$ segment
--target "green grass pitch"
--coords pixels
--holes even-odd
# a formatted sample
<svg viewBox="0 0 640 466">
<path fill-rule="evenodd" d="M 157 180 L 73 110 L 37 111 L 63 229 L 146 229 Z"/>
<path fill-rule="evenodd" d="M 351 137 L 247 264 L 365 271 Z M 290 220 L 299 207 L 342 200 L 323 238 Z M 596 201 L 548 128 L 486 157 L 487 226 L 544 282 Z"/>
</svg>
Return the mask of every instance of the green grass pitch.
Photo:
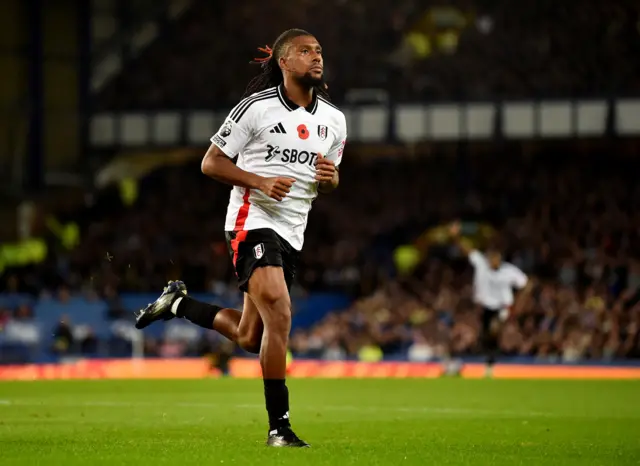
<svg viewBox="0 0 640 466">
<path fill-rule="evenodd" d="M 530 381 L 442 379 L 432 380 L 404 379 L 290 380 L 291 416 L 296 433 L 312 444 L 312 449 L 298 450 L 269 449 L 264 444 L 266 431 L 261 380 L 212 379 L 189 381 L 77 381 L 0 383 L 0 465 L 258 465 L 557 465 L 640 465 L 640 381 Z"/>
</svg>

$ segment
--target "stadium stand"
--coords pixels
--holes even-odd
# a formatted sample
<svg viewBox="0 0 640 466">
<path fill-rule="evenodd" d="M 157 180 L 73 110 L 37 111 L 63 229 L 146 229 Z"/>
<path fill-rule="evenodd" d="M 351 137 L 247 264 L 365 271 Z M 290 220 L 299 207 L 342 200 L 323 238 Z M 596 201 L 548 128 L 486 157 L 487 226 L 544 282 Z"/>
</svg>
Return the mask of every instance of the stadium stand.
<svg viewBox="0 0 640 466">
<path fill-rule="evenodd" d="M 247 63 L 255 56 L 256 48 L 272 41 L 286 25 L 301 24 L 317 35 L 327 52 L 327 69 L 331 92 L 337 102 L 344 102 L 353 89 L 382 89 L 396 100 L 411 101 L 427 99 L 444 101 L 542 97 L 568 98 L 618 95 L 622 92 L 632 94 L 640 91 L 637 31 L 635 7 L 629 2 L 581 1 L 578 9 L 551 0 L 515 7 L 506 0 L 486 2 L 436 2 L 427 7 L 421 2 L 410 0 L 399 2 L 383 0 L 374 11 L 363 1 L 305 1 L 305 8 L 298 8 L 296 1 L 227 3 L 221 4 L 198 0 L 187 13 L 106 89 L 99 98 L 98 107 L 103 110 L 217 108 L 234 105 L 242 94 L 245 84 L 256 71 Z"/>
<path fill-rule="evenodd" d="M 435 156 L 411 160 L 401 156 L 372 163 L 355 160 L 346 164 L 343 187 L 333 195 L 320 198 L 314 208 L 304 251 L 297 295 L 302 301 L 309 292 L 345 296 L 339 314 L 301 316 L 291 344 L 300 355 L 326 356 L 326 351 L 354 358 L 365 344 L 377 344 L 386 357 L 434 358 L 475 354 L 477 349 L 478 319 L 470 299 L 470 274 L 453 247 L 429 233 L 457 216 L 467 221 L 471 232 L 478 224 L 491 223 L 499 232 L 500 243 L 512 261 L 537 279 L 536 292 L 511 319 L 501 340 L 506 355 L 572 360 L 639 356 L 640 265 L 637 259 L 640 243 L 637 236 L 640 193 L 634 180 L 633 159 L 586 149 L 579 154 L 560 157 L 560 152 L 580 150 L 573 145 L 541 146 L 527 155 L 513 156 L 524 147 L 517 143 L 490 157 L 467 154 L 462 171 L 459 157 Z M 136 204 L 125 209 L 115 192 L 105 192 L 93 207 L 81 212 L 81 243 L 69 253 L 59 248 L 44 264 L 11 274 L 6 285 L 17 292 L 39 291 L 54 295 L 78 291 L 85 297 L 62 297 L 59 305 L 40 300 L 32 309 L 44 333 L 54 328 L 60 314 L 68 314 L 84 336 L 91 328 L 98 338 L 108 338 L 113 324 L 147 301 L 129 298 L 124 306 L 114 293 L 152 292 L 169 278 L 182 277 L 196 293 L 212 293 L 237 306 L 234 280 L 220 228 L 226 205 L 227 189 L 200 176 L 195 163 L 179 168 L 160 169 L 143 180 Z M 398 247 L 409 244 L 420 248 L 421 260 L 407 275 L 393 257 Z M 20 299 L 3 307 L 16 314 L 4 326 L 29 319 Z M 580 157 L 589 159 L 589 165 L 579 163 Z M 47 315 L 40 314 L 46 303 Z"/>
<path fill-rule="evenodd" d="M 484 225 L 492 226 L 509 259 L 536 278 L 535 292 L 511 318 L 501 338 L 502 355 L 568 361 L 640 358 L 640 216 L 640 190 L 635 180 L 638 141 L 615 139 L 608 116 L 604 138 L 561 141 L 497 141 L 383 146 L 360 144 L 349 147 L 343 170 L 343 184 L 333 196 L 321 197 L 313 207 L 298 283 L 294 291 L 296 314 L 292 349 L 297 355 L 327 358 L 359 358 L 364 348 L 381 357 L 419 360 L 474 356 L 478 350 L 478 318 L 470 299 L 470 271 L 441 233 L 447 222 L 461 217 L 474 240 Z M 305 8 L 292 7 L 300 2 L 214 2 L 195 0 L 176 21 L 162 22 L 162 33 L 95 96 L 92 110 L 103 112 L 135 111 L 145 114 L 168 110 L 204 109 L 222 111 L 236 103 L 256 69 L 248 64 L 257 49 L 290 25 L 302 25 L 317 35 L 326 50 L 329 88 L 337 104 L 456 102 L 515 99 L 598 97 L 607 100 L 640 92 L 640 71 L 637 8 L 629 2 L 580 1 L 577 9 L 557 0 L 515 5 L 507 0 L 434 2 L 428 8 L 416 0 L 378 2 L 374 10 L 364 1 L 304 1 Z M 222 232 L 228 189 L 203 177 L 195 161 L 155 169 L 138 181 L 124 180 L 119 186 L 81 190 L 82 203 L 44 201 L 35 215 L 34 232 L 45 241 L 33 244 L 34 261 L 3 268 L 0 315 L 2 362 L 52 359 L 81 353 L 96 356 L 131 355 L 131 312 L 147 303 L 166 280 L 179 277 L 203 298 L 238 307 L 239 299 Z M 195 355 L 218 340 L 174 321 L 165 327 L 155 325 L 146 335 L 147 355 Z M 416 256 L 408 269 L 399 258 L 402 248 Z"/>
</svg>

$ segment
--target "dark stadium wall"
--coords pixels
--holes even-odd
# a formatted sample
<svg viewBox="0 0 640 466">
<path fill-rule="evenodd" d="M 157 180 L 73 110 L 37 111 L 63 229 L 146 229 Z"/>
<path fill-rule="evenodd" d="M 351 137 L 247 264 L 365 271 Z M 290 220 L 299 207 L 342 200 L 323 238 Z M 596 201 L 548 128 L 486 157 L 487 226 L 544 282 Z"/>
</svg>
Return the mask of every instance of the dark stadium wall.
<svg viewBox="0 0 640 466">
<path fill-rule="evenodd" d="M 79 155 L 79 123 L 78 119 L 79 97 L 79 67 L 78 0 L 34 1 L 3 0 L 0 18 L 0 67 L 2 74 L 0 81 L 0 180 L 5 186 L 12 183 L 17 187 L 22 187 L 36 159 L 44 171 L 71 167 L 77 163 Z M 40 115 L 38 129 L 42 127 L 41 148 L 40 155 L 29 161 L 29 155 L 34 151 L 31 142 L 40 131 L 33 128 L 34 115 Z M 33 60 L 34 47 L 40 49 L 42 54 L 39 65 L 34 67 Z M 34 79 L 34 70 L 42 79 Z M 40 44 L 34 46 L 34 38 Z M 40 96 L 41 105 L 37 104 Z"/>
<path fill-rule="evenodd" d="M 0 79 L 0 174 L 0 179 L 5 180 L 11 174 L 16 154 L 20 154 L 19 147 L 26 137 L 27 121 L 27 114 L 24 108 L 24 104 L 27 92 L 27 58 L 23 51 L 26 47 L 27 37 L 26 24 L 23 7 L 21 0 L 3 0 L 2 11 L 0 15 L 0 68 L 2 72 L 2 79 Z"/>
<path fill-rule="evenodd" d="M 80 49 L 79 45 L 77 0 L 56 0 L 55 2 L 43 1 L 44 77 L 44 166 L 44 170 L 60 169 L 73 167 L 77 163 L 79 155 L 79 138 L 78 99 L 79 91 L 78 65 Z"/>
</svg>

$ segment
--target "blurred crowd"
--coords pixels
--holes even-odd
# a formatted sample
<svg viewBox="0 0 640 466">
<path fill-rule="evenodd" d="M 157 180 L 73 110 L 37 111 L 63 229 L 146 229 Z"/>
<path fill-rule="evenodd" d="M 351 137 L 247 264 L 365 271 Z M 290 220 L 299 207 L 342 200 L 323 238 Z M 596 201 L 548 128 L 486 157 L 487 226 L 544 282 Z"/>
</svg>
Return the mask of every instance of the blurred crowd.
<svg viewBox="0 0 640 466">
<path fill-rule="evenodd" d="M 431 167 L 405 167 L 408 171 L 400 176 L 409 186 L 391 185 L 402 193 L 393 204 L 401 224 L 417 226 L 422 218 L 441 223 L 453 211 L 466 220 L 492 221 L 499 234 L 490 242 L 503 250 L 507 258 L 531 276 L 535 284 L 533 292 L 516 303 L 500 337 L 500 347 L 502 355 L 534 357 L 544 360 L 578 361 L 588 359 L 640 358 L 640 189 L 631 172 L 636 160 L 587 151 L 573 157 L 561 154 L 557 152 L 514 157 L 470 158 L 465 161 L 464 175 L 447 171 L 443 160 L 434 161 Z M 330 315 L 312 329 L 296 331 L 291 344 L 299 353 L 327 358 L 392 356 L 408 354 L 411 360 L 425 360 L 477 354 L 479 350 L 480 311 L 471 300 L 472 269 L 444 236 L 431 244 L 421 263 L 409 276 L 400 276 L 358 300 L 344 313 Z"/>
<path fill-rule="evenodd" d="M 470 299 L 471 269 L 445 235 L 429 234 L 456 217 L 464 220 L 470 232 L 479 224 L 491 224 L 497 233 L 489 240 L 503 250 L 507 258 L 536 280 L 533 294 L 517 305 L 500 336 L 503 354 L 565 360 L 640 357 L 640 186 L 636 181 L 635 158 L 620 154 L 638 151 L 634 141 L 621 143 L 505 144 L 484 155 L 482 147 L 459 147 L 452 152 L 414 158 L 358 159 L 356 147 L 343 167 L 341 188 L 331 195 L 320 196 L 312 211 L 294 295 L 323 291 L 346 293 L 354 299 L 352 307 L 328 315 L 312 328 L 296 330 L 291 341 L 295 354 L 329 358 L 348 357 L 367 358 L 404 356 L 419 360 L 477 354 L 479 313 Z M 120 204 L 117 190 L 100 193 L 92 206 L 75 215 L 81 221 L 82 241 L 71 253 L 60 249 L 41 266 L 24 269 L 12 286 L 18 291 L 68 290 L 90 292 L 117 303 L 117 291 L 158 291 L 167 279 L 181 277 L 193 291 L 215 292 L 220 295 L 237 293 L 222 229 L 229 189 L 201 175 L 197 164 L 162 169 L 143 180 L 138 201 L 130 208 Z M 409 273 L 401 273 L 394 258 L 398 246 L 418 243 L 421 256 Z"/>
<path fill-rule="evenodd" d="M 464 283 L 455 278 L 454 269 L 436 261 L 430 267 L 424 281 L 434 286 L 407 287 L 394 281 L 369 296 L 358 300 L 345 312 L 327 315 L 319 324 L 309 329 L 297 329 L 292 336 L 291 345 L 295 353 L 307 357 L 335 360 L 350 358 L 373 361 L 389 358 L 407 359 L 414 361 L 448 360 L 462 356 L 480 355 L 480 309 L 471 301 L 470 275 Z M 628 358 L 640 359 L 640 309 L 637 282 L 640 277 L 640 268 L 633 264 L 633 276 L 624 292 L 617 297 L 602 285 L 589 286 L 582 290 L 566 284 L 547 282 L 537 284 L 533 293 L 520 301 L 503 326 L 499 340 L 500 354 L 504 357 L 519 357 L 547 362 L 577 362 L 585 360 L 600 361 Z"/>
<path fill-rule="evenodd" d="M 330 359 L 357 358 L 369 360 L 398 357 L 421 361 L 477 355 L 479 348 L 479 313 L 471 300 L 471 269 L 448 239 L 443 226 L 456 218 L 464 221 L 469 238 L 481 248 L 491 242 L 536 282 L 532 293 L 517 303 L 500 336 L 502 355 L 569 361 L 640 357 L 640 185 L 636 182 L 638 141 L 583 140 L 560 143 L 538 142 L 395 147 L 389 157 L 373 157 L 367 147 L 349 146 L 342 168 L 340 189 L 314 203 L 293 295 L 304 296 L 322 291 L 349 295 L 353 305 L 323 316 L 313 327 L 295 329 L 290 345 L 296 355 Z M 379 1 L 374 8 L 363 0 L 305 0 L 221 2 L 195 0 L 184 16 L 171 25 L 98 96 L 94 110 L 216 109 L 235 105 L 258 68 L 248 65 L 258 50 L 287 28 L 303 27 L 316 35 L 324 48 L 329 91 L 338 103 L 372 100 L 435 101 L 635 95 L 640 89 L 640 10 L 636 2 L 584 0 L 521 2 L 502 0 Z M 0 277 L 3 294 L 39 296 L 64 304 L 80 294 L 86 306 L 105 301 L 116 353 L 131 353 L 130 312 L 120 301 L 121 292 L 157 292 L 168 279 L 182 278 L 193 292 L 206 292 L 240 301 L 222 229 L 230 189 L 203 176 L 195 159 L 192 163 L 160 169 L 140 180 L 132 203 L 124 202 L 119 186 L 88 194 L 86 206 L 54 212 L 61 225 L 71 221 L 79 226 L 80 243 L 71 247 L 48 235 L 49 254 L 43 263 L 5 271 Z M 66 314 L 45 330 L 53 335 L 49 351 L 54 354 L 95 353 L 105 344 L 96 326 L 79 326 Z M 170 337 L 148 339 L 143 350 L 150 356 L 197 355 L 221 345 L 219 339 L 177 327 L 167 330 Z M 38 338 L 29 301 L 0 301 L 0 337 L 34 343 Z M 409 270 L 399 266 L 397 248 L 410 245 L 417 255 Z M 477 238 L 480 225 L 491 225 L 494 236 Z M 37 234 L 48 231 L 43 221 Z"/>
<path fill-rule="evenodd" d="M 637 94 L 640 89 L 640 10 L 637 3 L 626 0 L 604 2 L 596 0 L 513 2 L 506 0 L 444 0 L 433 2 L 380 0 L 373 9 L 365 0 L 308 0 L 221 2 L 196 0 L 184 16 L 165 30 L 161 38 L 127 67 L 127 71 L 110 84 L 99 100 L 98 108 L 108 110 L 184 108 L 223 108 L 236 104 L 250 78 L 260 71 L 248 63 L 258 54 L 257 47 L 272 43 L 283 30 L 299 26 L 315 34 L 325 49 L 326 75 L 334 100 L 341 103 L 358 97 L 354 90 L 375 89 L 396 100 L 438 100 L 608 96 L 614 94 Z"/>
</svg>

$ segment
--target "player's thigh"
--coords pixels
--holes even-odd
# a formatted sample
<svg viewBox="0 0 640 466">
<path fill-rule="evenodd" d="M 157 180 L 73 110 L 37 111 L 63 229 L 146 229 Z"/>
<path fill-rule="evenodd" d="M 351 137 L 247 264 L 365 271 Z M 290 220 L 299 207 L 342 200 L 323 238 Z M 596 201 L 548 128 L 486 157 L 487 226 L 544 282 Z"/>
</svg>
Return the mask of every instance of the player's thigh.
<svg viewBox="0 0 640 466">
<path fill-rule="evenodd" d="M 290 291 L 296 276 L 300 253 L 296 250 L 285 240 L 278 235 L 278 239 L 280 246 L 282 261 L 283 272 L 287 288 L 290 294 Z"/>
<path fill-rule="evenodd" d="M 500 311 L 496 311 L 492 313 L 491 318 L 489 324 L 489 335 L 493 338 L 497 337 L 501 331 L 502 326 L 502 322 L 500 318 Z"/>
<path fill-rule="evenodd" d="M 268 228 L 247 231 L 234 237 L 230 234 L 229 240 L 234 254 L 233 259 L 241 290 L 245 291 L 257 308 L 265 327 L 290 325 L 291 314 L 287 278 L 294 273 L 289 266 L 290 260 L 286 242 L 273 230 Z"/>
<path fill-rule="evenodd" d="M 249 295 L 245 292 L 244 297 L 244 302 L 242 316 L 239 324 L 238 333 L 241 337 L 250 341 L 259 343 L 262 337 L 264 326 L 259 311 L 257 307 Z"/>
<path fill-rule="evenodd" d="M 491 309 L 486 308 L 482 308 L 482 318 L 481 316 L 482 324 L 482 335 L 484 339 L 495 337 L 497 330 L 496 326 L 499 324 L 499 313 Z"/>
<path fill-rule="evenodd" d="M 257 269 L 268 266 L 277 266 L 282 267 L 283 263 L 282 253 L 278 235 L 273 230 L 266 228 L 253 230 L 236 232 L 226 232 L 227 240 L 232 260 L 238 280 L 239 289 L 245 293 L 249 292 L 249 280 Z"/>
<path fill-rule="evenodd" d="M 255 269 L 249 279 L 248 294 L 257 307 L 266 328 L 273 327 L 290 327 L 291 321 L 291 304 L 287 284 L 285 278 L 284 271 L 282 266 L 263 266 Z"/>
<path fill-rule="evenodd" d="M 481 320 L 482 320 L 482 332 L 486 337 L 490 333 L 493 320 L 495 312 L 487 308 L 482 308 Z"/>
</svg>

